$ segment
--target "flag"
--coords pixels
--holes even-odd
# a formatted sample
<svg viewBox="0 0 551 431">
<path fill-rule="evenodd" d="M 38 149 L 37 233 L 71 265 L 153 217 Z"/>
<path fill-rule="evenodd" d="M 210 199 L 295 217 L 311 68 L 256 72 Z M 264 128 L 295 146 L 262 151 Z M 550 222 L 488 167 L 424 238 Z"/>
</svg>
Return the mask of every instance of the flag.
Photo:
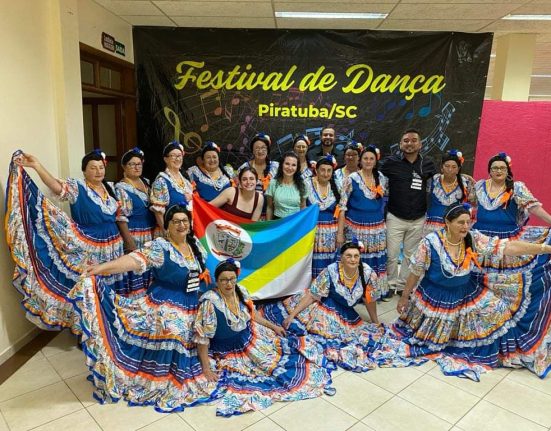
<svg viewBox="0 0 551 431">
<path fill-rule="evenodd" d="M 208 252 L 207 265 L 212 275 L 218 263 L 231 257 L 241 262 L 241 270 L 239 276 L 239 284 L 245 287 L 254 299 L 276 298 L 297 293 L 305 289 L 311 282 L 311 267 L 313 246 L 319 210 L 317 205 L 308 207 L 293 215 L 273 221 L 256 222 L 232 215 L 218 208 L 212 206 L 197 196 L 193 197 L 193 222 L 195 234 Z"/>
</svg>

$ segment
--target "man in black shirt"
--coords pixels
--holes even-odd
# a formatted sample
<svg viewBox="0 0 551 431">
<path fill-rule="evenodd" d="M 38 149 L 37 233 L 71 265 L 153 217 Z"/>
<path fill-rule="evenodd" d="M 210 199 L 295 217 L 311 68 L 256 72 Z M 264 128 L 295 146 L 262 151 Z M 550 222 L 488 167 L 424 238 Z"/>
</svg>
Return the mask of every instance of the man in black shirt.
<svg viewBox="0 0 551 431">
<path fill-rule="evenodd" d="M 320 139 L 321 143 L 320 147 L 316 147 L 312 146 L 309 150 L 307 156 L 308 160 L 318 161 L 322 157 L 326 155 L 332 155 L 336 158 L 338 166 L 342 165 L 343 161 L 342 156 L 336 154 L 335 150 L 334 145 L 336 134 L 334 128 L 330 127 L 326 127 L 321 130 Z"/>
<path fill-rule="evenodd" d="M 410 257 L 416 250 L 421 239 L 427 208 L 427 182 L 437 171 L 433 159 L 427 156 L 423 157 L 420 153 L 422 146 L 420 133 L 415 129 L 408 129 L 403 133 L 400 143 L 401 154 L 389 156 L 383 160 L 380 170 L 389 180 L 389 195 L 387 219 L 387 269 L 389 289 L 401 292 L 404 288 L 406 279 L 409 274 L 408 266 Z M 403 245 L 404 260 L 398 269 L 400 251 Z"/>
</svg>

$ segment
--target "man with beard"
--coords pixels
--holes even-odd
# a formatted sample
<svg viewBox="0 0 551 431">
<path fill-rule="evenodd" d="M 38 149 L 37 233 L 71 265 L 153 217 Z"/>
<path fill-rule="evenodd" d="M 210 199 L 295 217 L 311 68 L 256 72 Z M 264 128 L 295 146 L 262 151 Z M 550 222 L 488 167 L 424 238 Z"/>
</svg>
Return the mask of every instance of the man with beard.
<svg viewBox="0 0 551 431">
<path fill-rule="evenodd" d="M 310 150 L 308 151 L 307 158 L 309 160 L 317 161 L 322 157 L 326 155 L 333 155 L 336 159 L 339 166 L 343 164 L 343 159 L 342 154 L 337 156 L 334 146 L 335 139 L 336 135 L 335 131 L 333 127 L 326 127 L 322 129 L 320 136 L 321 144 L 320 146 L 311 146 Z"/>
<path fill-rule="evenodd" d="M 389 180 L 389 193 L 388 209 L 386 221 L 387 231 L 387 265 L 389 290 L 402 294 L 409 271 L 408 266 L 410 256 L 415 252 L 421 239 L 427 208 L 427 182 L 437 171 L 436 166 L 432 158 L 420 154 L 422 146 L 420 132 L 415 129 L 407 129 L 402 135 L 400 143 L 401 154 L 392 155 L 385 158 L 382 162 L 380 170 Z M 400 250 L 402 246 L 404 259 L 399 269 L 399 262 Z"/>
</svg>

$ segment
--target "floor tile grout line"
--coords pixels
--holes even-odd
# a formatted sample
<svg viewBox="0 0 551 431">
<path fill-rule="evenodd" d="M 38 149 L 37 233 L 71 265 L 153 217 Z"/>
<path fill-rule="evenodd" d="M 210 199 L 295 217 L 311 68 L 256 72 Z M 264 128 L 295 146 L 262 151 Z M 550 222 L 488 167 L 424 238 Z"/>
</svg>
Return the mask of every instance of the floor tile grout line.
<svg viewBox="0 0 551 431">
<path fill-rule="evenodd" d="M 63 381 L 76 398 L 81 404 L 83 406 L 87 413 L 93 420 L 98 426 L 102 431 L 103 429 L 103 427 L 101 425 L 92 414 L 88 411 L 88 407 L 83 405 L 83 403 L 77 395 L 66 381 L 65 378 Z M 95 385 L 91 384 L 92 388 L 94 388 L 94 386 Z M 91 404 L 94 405 L 96 404 Z"/>
<path fill-rule="evenodd" d="M 410 404 L 419 409 L 449 424 L 453 427 L 454 426 L 452 423 L 445 419 L 439 416 L 433 412 L 429 411 L 422 407 L 417 405 L 401 396 L 398 394 L 396 394 L 395 397 Z M 390 400 L 386 401 L 389 402 Z M 386 404 L 386 403 L 387 402 L 383 403 Z M 362 422 L 364 418 L 363 417 Z M 383 405 L 379 406 L 380 407 Z"/>
<path fill-rule="evenodd" d="M 11 430 L 11 427 L 10 427 L 1 410 L 0 411 L 0 419 L 2 419 L 8 430 L 9 431 Z"/>
<path fill-rule="evenodd" d="M 486 399 L 483 400 L 494 406 L 502 409 L 506 411 L 531 422 L 535 424 L 544 428 L 546 428 L 546 425 L 544 425 L 535 421 L 532 419 L 522 416 L 519 414 L 503 406 L 501 406 L 493 402 Z"/>
<path fill-rule="evenodd" d="M 357 420 L 356 422 L 349 427 L 348 428 L 347 427 L 345 431 L 349 431 L 351 429 L 359 423 L 361 422 L 361 420 Z"/>
<path fill-rule="evenodd" d="M 84 408 L 82 408 L 55 418 L 46 422 L 42 423 L 27 429 L 26 431 L 30 431 L 35 430 L 35 429 L 51 423 L 55 421 L 63 418 L 86 409 Z"/>
<path fill-rule="evenodd" d="M 267 416 L 263 415 L 265 416 L 258 421 L 257 421 L 249 425 L 241 431 L 247 431 L 245 430 L 249 429 L 260 422 L 261 421 L 265 419 L 269 420 L 271 422 L 280 428 L 286 431 L 287 431 L 286 429 Z M 261 409 L 260 412 L 262 412 Z"/>
<path fill-rule="evenodd" d="M 479 397 L 479 400 L 462 416 L 454 423 L 454 426 L 458 426 L 456 425 L 466 416 L 478 405 L 484 400 L 484 401 L 488 402 L 485 398 L 490 392 L 507 378 L 508 374 L 503 376 L 502 376 L 500 380 L 485 394 L 481 397 Z"/>
<path fill-rule="evenodd" d="M 357 421 L 361 421 L 363 418 L 358 419 L 335 404 L 331 403 L 330 401 L 326 401 L 326 400 L 322 395 L 321 399 L 327 402 L 332 406 L 335 407 L 340 410 L 354 419 L 357 419 Z M 357 374 L 362 374 L 360 373 L 356 373 L 346 370 L 344 371 L 347 373 L 351 373 L 352 375 Z M 366 417 L 374 411 L 380 407 L 378 406 L 365 416 L 363 417 Z M 388 392 L 392 395 L 395 395 L 394 394 L 386 389 L 382 388 L 387 392 Z M 345 373 L 340 373 L 339 376 L 343 375 Z M 368 383 L 375 384 L 373 383 L 368 381 Z M 388 400 L 384 402 L 383 403 L 383 404 L 387 402 Z M 327 396 L 327 398 L 332 398 L 328 396 Z M 392 397 L 388 399 L 392 399 Z"/>
<path fill-rule="evenodd" d="M 551 396 L 551 393 L 543 391 L 539 389 L 521 382 L 511 379 L 510 381 L 514 383 L 519 384 L 525 387 L 527 387 L 531 389 L 549 396 Z M 510 373 L 505 376 L 506 377 L 507 377 L 512 373 Z M 515 370 L 514 368 L 513 370 Z"/>
<path fill-rule="evenodd" d="M 323 401 L 327 403 L 341 411 L 355 420 L 358 421 L 358 419 L 354 416 L 344 410 L 338 406 L 328 401 L 322 396 L 321 396 L 317 398 L 319 398 Z"/>
<path fill-rule="evenodd" d="M 1 401 L 0 400 L 0 404 L 2 404 L 13 400 L 19 397 L 25 396 L 30 394 L 39 390 L 45 389 L 46 388 L 60 383 L 65 381 L 62 378 L 60 381 L 54 382 L 44 386 L 29 391 L 15 396 L 5 400 Z"/>
</svg>

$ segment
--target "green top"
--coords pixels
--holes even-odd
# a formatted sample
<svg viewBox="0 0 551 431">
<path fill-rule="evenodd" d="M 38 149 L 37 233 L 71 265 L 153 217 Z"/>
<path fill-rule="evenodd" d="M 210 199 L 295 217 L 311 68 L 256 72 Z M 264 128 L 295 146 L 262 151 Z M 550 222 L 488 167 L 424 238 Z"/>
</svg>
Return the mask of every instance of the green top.
<svg viewBox="0 0 551 431">
<path fill-rule="evenodd" d="M 266 192 L 265 195 L 272 197 L 273 201 L 274 213 L 275 216 L 281 218 L 291 215 L 299 211 L 300 209 L 301 198 L 299 190 L 296 184 L 288 184 L 278 183 L 276 179 L 272 179 Z"/>
</svg>

